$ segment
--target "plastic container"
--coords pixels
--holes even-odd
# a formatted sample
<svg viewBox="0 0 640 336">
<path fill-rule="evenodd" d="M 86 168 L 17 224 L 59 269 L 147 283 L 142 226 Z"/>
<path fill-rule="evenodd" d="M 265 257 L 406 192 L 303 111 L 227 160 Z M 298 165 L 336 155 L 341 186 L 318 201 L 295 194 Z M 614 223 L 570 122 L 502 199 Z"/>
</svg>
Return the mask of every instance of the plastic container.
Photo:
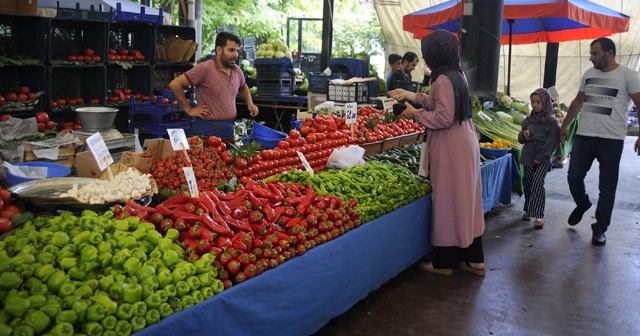
<svg viewBox="0 0 640 336">
<path fill-rule="evenodd" d="M 47 178 L 65 177 L 69 175 L 71 171 L 68 167 L 60 164 L 47 162 L 40 162 L 34 161 L 32 162 L 26 162 L 15 165 L 18 166 L 43 167 L 48 167 L 47 174 Z M 13 174 L 7 168 L 6 175 L 6 180 L 9 185 L 13 185 L 19 183 L 37 180 L 37 178 L 29 178 L 17 176 Z"/>
<path fill-rule="evenodd" d="M 90 5 L 90 10 L 80 10 L 80 3 L 76 3 L 76 9 L 66 8 L 60 8 L 60 4 L 58 0 L 56 3 L 56 17 L 62 19 L 85 21 L 89 21 L 112 22 L 112 12 L 104 12 L 102 4 L 98 5 L 98 10 L 95 10 L 94 5 Z"/>
<path fill-rule="evenodd" d="M 100 62 L 82 64 L 85 66 L 99 64 L 103 64 L 107 56 L 107 49 L 108 23 L 95 21 L 85 21 L 65 20 L 56 18 L 49 21 L 48 38 L 48 57 L 47 62 L 50 64 L 66 64 L 68 55 L 84 55 L 85 49 L 92 49 L 95 55 L 101 56 Z"/>
<path fill-rule="evenodd" d="M 119 53 L 122 48 L 126 48 L 130 52 L 137 50 L 146 58 L 142 61 L 136 61 L 135 64 L 144 63 L 148 64 L 154 58 L 153 54 L 155 54 L 155 46 L 154 42 L 155 38 L 155 29 L 154 25 L 134 23 L 125 23 L 117 22 L 109 25 L 108 47 L 114 49 Z"/>
<path fill-rule="evenodd" d="M 265 148 L 268 149 L 274 148 L 277 146 L 278 142 L 283 140 L 287 137 L 281 137 L 273 138 L 258 136 L 260 135 L 253 134 L 253 138 Z"/>
<path fill-rule="evenodd" d="M 152 68 L 149 64 L 134 64 L 131 68 L 126 70 L 120 66 L 116 65 L 108 65 L 106 68 L 106 85 L 107 95 L 111 96 L 114 89 L 118 88 L 122 89 L 127 88 L 131 89 L 131 94 L 141 93 L 142 95 L 151 96 L 152 92 L 151 84 Z M 128 102 L 129 98 L 130 97 L 126 97 Z"/>
<path fill-rule="evenodd" d="M 159 25 L 163 25 L 163 10 L 161 7 L 159 10 L 159 15 L 147 14 L 145 12 L 145 7 L 143 6 L 140 7 L 140 13 L 126 12 L 122 11 L 122 5 L 118 2 L 116 5 L 116 10 L 113 14 L 113 21 L 120 22 L 129 22 L 146 23 L 150 23 Z"/>
<path fill-rule="evenodd" d="M 4 66 L 0 66 L 0 93 L 7 99 L 7 93 L 12 92 L 17 94 L 20 87 L 25 86 L 30 87 L 30 92 L 37 93 L 41 95 L 32 100 L 12 102 L 7 100 L 5 104 L 0 107 L 0 113 L 12 113 L 27 112 L 31 113 L 44 110 L 48 100 L 46 94 L 47 86 L 46 75 L 46 67 L 43 65 L 8 65 Z M 12 116 L 16 117 L 20 115 L 15 114 Z"/>
<path fill-rule="evenodd" d="M 368 103 L 369 97 L 369 82 L 355 82 L 354 84 L 348 85 L 333 84 L 331 83 L 328 84 L 328 100 L 341 103 L 348 103 L 352 102 L 361 103 Z"/>
<path fill-rule="evenodd" d="M 504 149 L 498 149 L 486 148 L 480 147 L 480 153 L 484 155 L 485 154 L 495 156 L 497 159 L 497 157 L 501 157 L 507 154 L 511 149 L 512 148 Z"/>
<path fill-rule="evenodd" d="M 285 133 L 275 130 L 261 124 L 257 123 L 253 123 L 253 128 L 252 133 L 254 137 L 258 136 L 259 137 L 269 139 L 275 139 L 282 140 L 286 138 L 287 136 Z"/>
<path fill-rule="evenodd" d="M 29 59 L 36 60 L 41 64 L 45 64 L 47 54 L 45 46 L 46 42 L 45 36 L 47 27 L 45 18 L 34 16 L 27 16 L 0 14 L 0 49 L 16 55 L 23 59 Z M 11 54 L 6 56 L 12 57 Z"/>
<path fill-rule="evenodd" d="M 50 88 L 48 92 L 51 99 L 58 99 L 66 97 L 82 97 L 88 106 L 92 100 L 98 99 L 98 106 L 105 106 L 106 86 L 105 87 L 106 76 L 106 68 L 102 65 L 92 65 L 78 66 L 54 65 L 46 68 L 49 70 L 49 82 Z M 53 111 L 67 110 L 71 108 L 68 105 L 63 108 L 51 109 Z"/>
</svg>

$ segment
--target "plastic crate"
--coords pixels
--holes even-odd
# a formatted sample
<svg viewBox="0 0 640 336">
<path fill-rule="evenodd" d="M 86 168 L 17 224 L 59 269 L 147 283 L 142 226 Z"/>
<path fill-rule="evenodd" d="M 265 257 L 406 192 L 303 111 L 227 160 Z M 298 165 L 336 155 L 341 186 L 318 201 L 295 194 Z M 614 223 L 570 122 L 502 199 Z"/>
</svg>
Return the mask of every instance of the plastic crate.
<svg viewBox="0 0 640 336">
<path fill-rule="evenodd" d="M 50 65 L 59 62 L 66 62 L 68 55 L 83 55 L 86 49 L 93 49 L 95 55 L 99 55 L 102 59 L 97 64 L 103 64 L 106 58 L 106 41 L 108 24 L 103 22 L 62 20 L 60 19 L 53 19 L 49 21 L 48 37 L 48 54 L 47 61 Z M 90 63 L 86 65 L 96 64 L 97 63 Z"/>
<path fill-rule="evenodd" d="M 327 94 L 325 93 L 308 92 L 307 94 L 308 102 L 308 109 L 310 110 L 314 110 L 316 106 L 327 101 Z"/>
<path fill-rule="evenodd" d="M 345 85 L 335 84 L 329 83 L 328 88 L 328 100 L 341 103 L 348 103 L 352 102 L 361 103 L 368 103 L 369 97 L 369 82 L 357 82 L 350 85 Z"/>
<path fill-rule="evenodd" d="M 220 33 L 221 32 L 227 32 L 237 35 L 236 30 L 236 26 L 231 26 L 217 25 L 216 28 L 216 34 Z"/>
<path fill-rule="evenodd" d="M 105 106 L 106 86 L 106 69 L 104 65 L 81 66 L 74 66 L 54 65 L 49 67 L 49 88 L 48 92 L 51 99 L 56 99 L 70 97 L 82 97 L 87 104 L 93 99 L 99 99 L 98 106 Z M 50 107 L 50 100 L 47 105 L 51 111 L 66 110 L 62 109 L 55 110 Z M 71 108 L 67 106 L 67 109 Z"/>
<path fill-rule="evenodd" d="M 153 70 L 152 87 L 154 91 L 158 89 L 163 89 L 167 88 L 169 84 L 174 78 L 178 77 L 185 72 L 192 68 L 192 66 L 186 65 L 175 65 L 157 64 L 153 66 Z"/>
<path fill-rule="evenodd" d="M 0 14 L 0 53 L 6 53 L 10 58 L 12 54 L 24 59 L 29 59 L 36 60 L 43 65 L 46 61 L 46 48 L 43 47 L 46 43 L 45 39 L 47 27 L 45 19 L 41 17 L 31 16 L 8 15 Z M 0 62 L 1 66 L 5 62 Z"/>
<path fill-rule="evenodd" d="M 112 95 L 114 89 L 122 89 L 127 88 L 131 90 L 131 94 L 139 93 L 142 95 L 151 96 L 152 92 L 152 69 L 150 65 L 146 64 L 141 64 L 139 65 L 133 65 L 130 69 L 126 70 L 118 65 L 108 65 L 106 68 L 106 73 L 107 77 L 106 82 L 106 93 L 108 97 Z M 128 102 L 129 97 L 126 97 Z"/>
<path fill-rule="evenodd" d="M 196 33 L 195 28 L 191 27 L 181 26 L 160 25 L 155 27 L 155 44 L 163 44 L 165 40 L 171 37 L 177 37 L 186 40 L 196 41 Z M 160 64 L 164 63 L 167 64 L 173 64 L 173 62 L 163 61 L 158 61 L 157 52 L 155 52 L 156 46 L 154 46 L 154 51 L 151 56 L 151 61 Z M 192 63 L 195 61 L 195 54 L 189 62 Z"/>
<path fill-rule="evenodd" d="M 321 93 L 327 94 L 328 90 L 329 81 L 332 79 L 348 79 L 348 73 L 335 73 L 329 76 L 321 72 L 310 72 L 308 78 L 309 84 L 308 88 L 308 92 Z"/>
<path fill-rule="evenodd" d="M 292 91 L 293 82 L 289 80 L 258 80 L 256 85 L 257 89 L 257 96 L 262 97 L 273 97 L 283 95 L 290 95 Z"/>
<path fill-rule="evenodd" d="M 59 0 L 56 5 L 56 18 L 62 19 L 82 21 L 82 20 L 87 21 L 112 22 L 112 10 L 108 12 L 103 12 L 103 6 L 101 5 L 98 6 L 98 10 L 96 12 L 94 5 L 90 5 L 90 10 L 80 10 L 80 3 L 76 3 L 76 8 L 60 8 Z"/>
<path fill-rule="evenodd" d="M 118 2 L 116 5 L 116 10 L 113 14 L 113 21 L 120 22 L 152 23 L 150 24 L 162 25 L 164 17 L 162 8 L 159 9 L 159 15 L 147 14 L 145 12 L 145 7 L 143 6 L 140 7 L 140 13 L 127 12 L 123 11 L 122 12 L 121 3 Z"/>
<path fill-rule="evenodd" d="M 109 27 L 108 46 L 119 52 L 120 48 L 125 48 L 131 52 L 134 50 L 138 50 L 145 58 L 145 60 L 136 63 L 148 63 L 150 62 L 155 51 L 154 40 L 154 26 L 148 24 L 130 23 L 111 23 Z"/>
<path fill-rule="evenodd" d="M 17 94 L 20 86 L 28 86 L 31 92 L 46 92 L 35 99 L 24 103 L 16 103 L 7 101 L 4 105 L 0 106 L 0 113 L 9 113 L 26 112 L 41 111 L 45 109 L 45 103 L 48 99 L 46 93 L 47 89 L 46 72 L 46 67 L 42 65 L 22 66 L 8 65 L 0 67 L 0 95 L 7 98 L 6 93 L 12 92 Z"/>
<path fill-rule="evenodd" d="M 253 61 L 256 57 L 256 52 L 255 48 L 245 48 L 247 49 L 242 49 L 238 51 L 240 60 L 241 59 L 245 59 L 251 61 Z"/>
<path fill-rule="evenodd" d="M 241 41 L 241 47 L 242 49 L 253 48 L 255 51 L 256 45 L 256 38 L 254 37 L 240 37 Z"/>
<path fill-rule="evenodd" d="M 129 125 L 132 133 L 137 130 L 138 134 L 147 134 L 152 135 L 157 138 L 167 137 L 167 129 L 174 128 L 183 129 L 188 132 L 191 128 L 192 120 L 180 120 L 182 121 L 171 122 L 162 124 L 146 122 L 133 122 Z"/>
</svg>

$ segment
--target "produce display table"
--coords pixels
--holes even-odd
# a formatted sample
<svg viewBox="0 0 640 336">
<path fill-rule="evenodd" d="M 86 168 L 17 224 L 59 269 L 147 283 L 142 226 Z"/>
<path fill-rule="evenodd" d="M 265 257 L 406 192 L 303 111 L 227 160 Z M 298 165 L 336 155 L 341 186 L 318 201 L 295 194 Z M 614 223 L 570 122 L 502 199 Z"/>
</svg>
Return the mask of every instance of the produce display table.
<svg viewBox="0 0 640 336">
<path fill-rule="evenodd" d="M 382 216 L 334 240 L 321 245 L 258 276 L 231 288 L 197 305 L 174 314 L 140 331 L 135 335 L 193 335 L 197 334 L 234 335 L 306 335 L 315 332 L 333 318 L 345 312 L 360 300 L 424 256 L 433 248 L 429 243 L 431 208 L 431 194 Z"/>
<path fill-rule="evenodd" d="M 265 98 L 266 97 L 252 96 L 253 103 L 261 109 L 261 114 L 265 112 L 264 109 L 273 110 L 275 117 L 275 125 L 274 129 L 278 129 L 285 132 L 288 131 L 290 121 L 284 117 L 287 112 L 294 113 L 299 110 L 303 109 L 307 109 L 308 104 L 308 100 L 307 96 L 277 96 Z M 237 99 L 236 105 L 244 108 L 247 104 L 241 99 Z M 267 114 L 264 114 L 263 117 Z"/>
<path fill-rule="evenodd" d="M 509 153 L 501 157 L 487 162 L 481 168 L 482 195 L 483 209 L 484 214 L 488 212 L 499 204 L 511 204 L 511 194 L 514 187 L 520 184 L 520 173 L 516 162 L 511 153 Z"/>
</svg>

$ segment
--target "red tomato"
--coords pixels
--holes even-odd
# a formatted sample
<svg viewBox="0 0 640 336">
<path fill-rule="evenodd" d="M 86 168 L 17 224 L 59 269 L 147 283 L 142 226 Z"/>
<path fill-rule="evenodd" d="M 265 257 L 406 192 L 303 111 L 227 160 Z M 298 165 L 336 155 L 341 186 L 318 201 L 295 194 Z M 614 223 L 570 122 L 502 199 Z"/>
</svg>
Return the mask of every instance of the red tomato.
<svg viewBox="0 0 640 336">
<path fill-rule="evenodd" d="M 48 121 L 45 125 L 46 129 L 53 129 L 55 127 L 56 123 L 52 121 Z"/>
<path fill-rule="evenodd" d="M 38 132 L 44 132 L 45 128 L 46 130 L 46 125 L 43 123 L 37 123 Z"/>
<path fill-rule="evenodd" d="M 1 115 L 0 116 L 0 122 L 5 121 L 11 118 L 12 117 L 8 114 L 3 114 Z"/>
<path fill-rule="evenodd" d="M 94 55 L 94 50 L 92 49 L 87 48 L 86 50 L 85 48 L 85 52 L 84 50 L 85 55 L 92 56 Z"/>
<path fill-rule="evenodd" d="M 307 142 L 312 144 L 316 142 L 317 141 L 316 134 L 309 134 L 306 138 L 306 140 Z"/>
<path fill-rule="evenodd" d="M 77 57 L 83 57 L 83 60 L 86 62 L 88 62 L 92 60 L 92 56 L 87 55 L 81 56 L 80 55 Z"/>
<path fill-rule="evenodd" d="M 289 133 L 289 137 L 293 139 L 298 139 L 300 136 L 300 132 L 296 131 L 298 130 L 292 129 Z"/>
<path fill-rule="evenodd" d="M 241 170 L 244 169 L 246 169 L 247 165 L 247 160 L 243 158 L 240 157 L 235 159 L 235 165 L 234 163 L 235 168 L 237 168 Z"/>
<path fill-rule="evenodd" d="M 98 55 L 93 55 L 91 56 L 93 61 L 97 63 L 101 62 L 101 57 Z"/>
<path fill-rule="evenodd" d="M 38 96 L 34 93 L 32 92 L 27 95 L 29 101 L 30 100 L 35 100 L 37 97 Z"/>
<path fill-rule="evenodd" d="M 273 154 L 272 158 L 275 160 L 279 159 L 280 157 L 280 151 L 276 150 L 273 150 L 272 153 Z"/>
<path fill-rule="evenodd" d="M 18 99 L 23 102 L 27 100 L 28 98 L 27 94 L 20 93 L 19 95 L 18 93 Z"/>
<path fill-rule="evenodd" d="M 74 55 L 68 55 L 67 57 L 67 61 L 71 62 L 75 62 L 77 61 L 77 57 Z"/>
<path fill-rule="evenodd" d="M 5 98 L 1 95 L 0 96 L 0 106 L 4 105 L 6 102 Z"/>
<path fill-rule="evenodd" d="M 283 140 L 279 141 L 277 145 L 279 147 L 277 148 L 284 149 L 288 149 L 289 147 L 289 143 L 286 141 Z"/>
<path fill-rule="evenodd" d="M 10 220 L 11 219 L 4 218 L 0 218 L 0 234 L 3 234 L 12 230 L 12 224 Z"/>
<path fill-rule="evenodd" d="M 111 48 L 109 48 L 109 54 L 111 55 L 115 55 L 117 53 L 115 49 Z"/>
<path fill-rule="evenodd" d="M 212 147 L 216 147 L 220 146 L 221 142 L 222 142 L 220 138 L 215 136 L 209 136 L 207 140 L 207 143 Z"/>
<path fill-rule="evenodd" d="M 13 101 L 14 102 L 18 100 L 18 97 L 16 93 L 12 92 L 8 92 L 6 95 L 6 99 L 9 101 Z"/>
<path fill-rule="evenodd" d="M 0 199 L 0 211 L 1 213 L 4 209 L 4 201 Z"/>
</svg>

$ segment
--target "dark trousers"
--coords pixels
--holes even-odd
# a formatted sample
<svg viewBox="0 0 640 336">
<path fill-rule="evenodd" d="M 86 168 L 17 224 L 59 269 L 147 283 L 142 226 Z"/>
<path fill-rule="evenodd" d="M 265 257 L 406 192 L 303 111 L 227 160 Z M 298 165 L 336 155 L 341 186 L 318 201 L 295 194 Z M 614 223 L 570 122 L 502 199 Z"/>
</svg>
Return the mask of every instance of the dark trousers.
<svg viewBox="0 0 640 336">
<path fill-rule="evenodd" d="M 605 232 L 610 224 L 617 186 L 619 173 L 619 165 L 622 153 L 624 140 L 609 139 L 594 137 L 590 137 L 575 135 L 573 144 L 568 172 L 568 182 L 571 194 L 577 207 L 583 209 L 587 209 L 590 203 L 589 196 L 586 192 L 584 180 L 595 158 L 599 163 L 599 196 L 596 211 L 596 223 L 592 224 L 592 230 L 601 232 Z"/>
<path fill-rule="evenodd" d="M 550 164 L 544 163 L 545 164 L 540 164 L 534 167 L 524 167 L 524 173 L 523 184 L 525 200 L 524 205 L 524 210 L 530 217 L 537 218 L 544 218 L 544 213 L 546 197 L 544 183 Z"/>
<path fill-rule="evenodd" d="M 454 246 L 450 246 L 442 247 L 443 246 L 436 247 L 433 263 L 434 268 L 442 268 L 449 269 L 458 267 L 460 262 L 480 263 L 484 263 L 484 258 L 482 244 L 482 236 L 475 237 L 471 245 L 466 248 L 462 248 Z"/>
</svg>

